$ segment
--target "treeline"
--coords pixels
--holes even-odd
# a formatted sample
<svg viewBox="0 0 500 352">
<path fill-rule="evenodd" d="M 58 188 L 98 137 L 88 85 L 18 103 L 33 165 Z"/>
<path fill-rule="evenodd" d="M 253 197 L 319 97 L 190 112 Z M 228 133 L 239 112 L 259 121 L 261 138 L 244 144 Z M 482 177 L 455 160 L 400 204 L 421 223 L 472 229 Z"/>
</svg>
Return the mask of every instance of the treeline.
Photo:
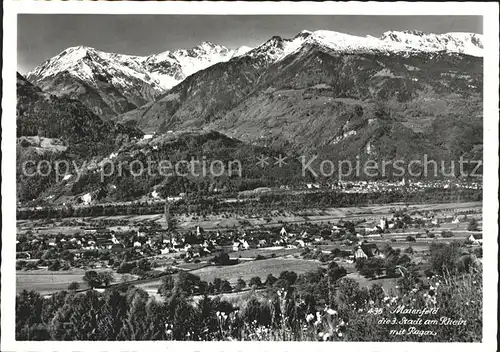
<svg viewBox="0 0 500 352">
<path fill-rule="evenodd" d="M 299 204 L 305 207 L 340 207 L 357 205 L 380 204 L 387 204 L 399 202 L 408 203 L 446 202 L 463 201 L 480 201 L 482 198 L 482 190 L 467 189 L 453 190 L 438 188 L 427 188 L 420 191 L 412 192 L 408 192 L 404 190 L 393 190 L 384 192 L 354 193 L 348 193 L 336 191 L 320 192 L 322 191 L 297 194 L 272 194 L 260 196 L 259 203 L 266 204 L 283 204 L 288 205 Z"/>
<path fill-rule="evenodd" d="M 307 275 L 298 275 L 294 272 L 285 271 L 278 278 L 269 275 L 264 283 L 257 277 L 251 279 L 248 284 L 253 290 L 267 287 L 266 296 L 270 297 L 265 302 L 254 294 L 240 306 L 234 305 L 217 297 L 211 298 L 207 295 L 233 291 L 227 280 L 216 279 L 208 284 L 197 276 L 186 272 L 180 272 L 178 277 L 166 276 L 158 290 L 163 298 L 162 302 L 150 298 L 146 292 L 126 283 L 113 286 L 101 294 L 92 290 L 81 293 L 70 291 L 61 291 L 44 300 L 37 292 L 22 291 L 16 298 L 16 339 L 24 340 L 202 340 L 243 339 L 250 324 L 278 329 L 287 326 L 297 339 L 300 335 L 305 315 L 315 313 L 317 306 L 324 305 L 327 300 L 333 299 L 333 286 L 328 288 L 328 282 L 332 285 L 347 273 L 344 269 L 332 264 L 328 270 L 322 269 Z M 240 278 L 235 286 L 235 290 L 243 290 L 247 285 Z M 232 315 L 230 321 L 221 319 L 221 314 L 226 316 Z M 200 300 L 193 300 L 193 295 L 201 295 Z M 311 285 L 317 286 L 316 290 L 309 291 Z"/>
<path fill-rule="evenodd" d="M 249 281 L 250 290 L 248 294 L 230 302 L 208 294 L 230 292 L 232 288 L 226 280 L 216 279 L 209 284 L 195 275 L 186 272 L 164 278 L 158 291 L 163 300 L 153 299 L 143 290 L 126 283 L 111 286 L 102 293 L 91 290 L 82 293 L 63 291 L 46 298 L 33 291 L 24 291 L 16 296 L 16 340 L 275 340 L 297 340 L 463 342 L 482 341 L 482 281 L 481 266 L 473 255 L 464 256 L 461 245 L 454 243 L 432 245 L 428 274 L 423 277 L 418 273 L 418 266 L 409 262 L 398 262 L 396 266 L 406 273 L 397 280 L 397 287 L 389 292 L 375 283 L 370 288 L 362 287 L 354 280 L 346 277 L 346 270 L 332 262 L 327 267 L 299 275 L 291 271 L 282 272 L 277 278 L 269 275 L 263 283 L 258 276 Z M 466 325 L 445 325 L 429 328 L 438 333 L 432 335 L 409 334 L 402 336 L 390 334 L 391 327 L 376 322 L 383 318 L 400 319 L 405 315 L 391 312 L 402 304 L 416 308 L 438 308 L 441 315 L 466 320 Z M 234 289 L 243 290 L 247 284 L 239 279 Z M 409 328 L 408 323 L 400 328 Z"/>
<path fill-rule="evenodd" d="M 177 214 L 189 214 L 201 216 L 208 215 L 218 215 L 226 213 L 240 214 L 266 214 L 270 211 L 301 211 L 308 208 L 341 207 L 358 206 L 374 204 L 407 203 L 411 204 L 420 203 L 442 203 L 462 201 L 482 201 L 482 190 L 467 189 L 457 190 L 447 190 L 439 188 L 430 188 L 417 192 L 392 191 L 388 192 L 354 193 L 346 193 L 335 191 L 320 191 L 312 193 L 273 193 L 261 195 L 256 199 L 239 202 L 228 203 L 217 197 L 209 197 L 189 196 L 172 204 L 171 211 Z M 128 215 L 132 214 L 145 215 L 163 213 L 163 203 L 134 202 L 126 204 L 100 204 L 77 207 L 68 206 L 56 208 L 50 207 L 17 209 L 17 219 L 32 219 L 99 216 Z"/>
</svg>

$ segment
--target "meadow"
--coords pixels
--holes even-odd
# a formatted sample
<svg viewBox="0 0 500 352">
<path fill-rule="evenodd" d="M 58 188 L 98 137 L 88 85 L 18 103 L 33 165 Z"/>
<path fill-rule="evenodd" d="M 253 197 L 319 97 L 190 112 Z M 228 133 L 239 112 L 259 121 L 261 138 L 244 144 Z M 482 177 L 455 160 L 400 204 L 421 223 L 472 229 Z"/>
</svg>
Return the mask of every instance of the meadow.
<svg viewBox="0 0 500 352">
<path fill-rule="evenodd" d="M 78 282 L 81 288 L 89 288 L 82 279 L 86 270 L 80 269 L 73 269 L 66 271 L 53 272 L 41 269 L 36 271 L 16 271 L 16 292 L 19 293 L 24 289 L 29 290 L 34 290 L 43 294 L 48 294 L 67 289 L 69 284 L 72 282 Z"/>
<path fill-rule="evenodd" d="M 258 276 L 264 282 L 268 274 L 273 274 L 276 278 L 282 271 L 294 271 L 299 274 L 315 270 L 322 265 L 316 261 L 291 258 L 272 258 L 263 260 L 244 261 L 234 265 L 220 266 L 210 265 L 202 268 L 188 271 L 192 274 L 199 276 L 202 281 L 212 282 L 215 278 L 219 278 L 223 280 L 228 280 L 231 285 L 235 284 L 240 277 L 248 284 L 251 278 Z M 146 290 L 149 294 L 155 292 L 160 285 L 162 279 L 160 279 L 141 284 L 136 284 L 136 286 Z"/>
<path fill-rule="evenodd" d="M 240 277 L 247 282 L 253 277 L 258 276 L 264 281 L 267 275 L 270 274 L 277 276 L 284 271 L 294 271 L 299 274 L 314 270 L 320 266 L 320 262 L 291 258 L 271 258 L 271 259 L 252 261 L 253 262 L 244 262 L 234 265 L 220 267 L 212 266 L 192 271 L 191 273 L 197 275 L 203 280 L 209 282 L 218 277 L 219 278 L 227 280 L 232 284 L 236 282 Z"/>
<path fill-rule="evenodd" d="M 85 273 L 85 269 L 73 268 L 67 271 L 48 271 L 44 269 L 33 271 L 16 271 L 16 294 L 24 290 L 33 290 L 43 294 L 52 294 L 59 291 L 67 290 L 70 283 L 76 282 L 80 285 L 80 289 L 86 289 L 90 287 L 82 280 Z M 120 282 L 124 276 L 129 278 L 127 279 L 133 279 L 134 275 L 125 274 L 125 276 L 121 274 L 113 273 L 115 283 L 116 282 Z M 96 269 L 96 271 L 100 271 L 100 269 Z"/>
</svg>

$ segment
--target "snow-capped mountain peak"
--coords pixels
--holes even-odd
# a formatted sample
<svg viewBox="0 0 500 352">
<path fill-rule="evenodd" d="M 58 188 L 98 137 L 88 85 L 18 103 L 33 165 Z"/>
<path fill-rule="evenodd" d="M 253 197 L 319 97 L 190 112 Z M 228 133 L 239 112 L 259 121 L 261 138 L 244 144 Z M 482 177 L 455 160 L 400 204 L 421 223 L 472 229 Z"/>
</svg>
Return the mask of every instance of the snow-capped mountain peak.
<svg viewBox="0 0 500 352">
<path fill-rule="evenodd" d="M 443 51 L 461 53 L 476 56 L 482 56 L 483 47 L 482 40 L 482 35 L 473 33 L 466 33 L 456 32 L 440 34 L 425 33 L 420 31 L 387 31 L 379 39 L 388 43 L 396 43 L 411 47 L 411 48 L 423 51 Z"/>
<path fill-rule="evenodd" d="M 304 30 L 291 39 L 285 39 L 276 36 L 246 54 L 256 57 L 266 57 L 270 62 L 280 60 L 301 48 L 306 44 L 315 44 L 337 52 L 363 52 L 378 51 L 390 53 L 427 52 L 434 52 L 441 51 L 453 53 L 460 53 L 475 56 L 482 56 L 483 47 L 482 42 L 482 35 L 471 33 L 458 33 L 430 34 L 415 30 L 385 32 L 380 38 L 368 35 L 364 37 L 326 30 L 318 30 L 313 32 Z"/>
<path fill-rule="evenodd" d="M 92 82 L 91 73 L 88 66 L 93 66 L 92 61 L 108 61 L 115 70 L 125 72 L 159 87 L 163 91 L 167 90 L 188 76 L 219 62 L 227 61 L 233 57 L 241 55 L 252 48 L 242 47 L 234 51 L 209 41 L 205 41 L 195 47 L 164 52 L 147 56 L 138 56 L 104 52 L 87 46 L 77 46 L 68 48 L 40 65 L 27 74 L 27 78 L 33 81 L 39 81 L 66 71 L 71 75 L 79 76 L 78 78 L 87 79 Z"/>
<path fill-rule="evenodd" d="M 61 52 L 60 54 L 48 60 L 42 64 L 38 66 L 32 71 L 28 74 L 27 78 L 30 79 L 35 76 L 50 76 L 62 71 L 69 70 L 79 65 L 80 63 L 88 54 L 91 51 L 95 52 L 95 49 L 89 47 L 83 46 L 76 46 L 74 47 L 70 47 Z"/>
<path fill-rule="evenodd" d="M 223 46 L 206 41 L 195 47 L 188 49 L 181 49 L 173 51 L 167 51 L 143 58 L 145 66 L 158 81 L 164 89 L 168 89 L 182 80 L 186 77 L 196 72 L 204 69 L 219 62 L 227 61 L 234 55 L 232 51 Z"/>
<path fill-rule="evenodd" d="M 294 38 L 302 37 L 305 38 L 313 34 L 315 32 L 312 32 L 308 30 L 303 30 L 297 34 Z"/>
<path fill-rule="evenodd" d="M 138 56 L 105 52 L 86 46 L 76 46 L 65 49 L 61 53 L 46 61 L 28 73 L 27 79 L 50 93 L 58 95 L 67 95 L 78 99 L 82 93 L 89 99 L 88 91 L 92 91 L 92 100 L 88 102 L 97 114 L 103 116 L 119 114 L 153 100 L 158 96 L 183 80 L 188 76 L 217 63 L 227 61 L 236 55 L 242 55 L 251 48 L 244 47 L 234 51 L 220 45 L 206 41 L 192 48 L 164 52 L 147 56 Z"/>
<path fill-rule="evenodd" d="M 243 56 L 252 49 L 251 47 L 247 46 L 241 46 L 233 51 L 232 59 L 234 57 L 236 57 Z"/>
</svg>

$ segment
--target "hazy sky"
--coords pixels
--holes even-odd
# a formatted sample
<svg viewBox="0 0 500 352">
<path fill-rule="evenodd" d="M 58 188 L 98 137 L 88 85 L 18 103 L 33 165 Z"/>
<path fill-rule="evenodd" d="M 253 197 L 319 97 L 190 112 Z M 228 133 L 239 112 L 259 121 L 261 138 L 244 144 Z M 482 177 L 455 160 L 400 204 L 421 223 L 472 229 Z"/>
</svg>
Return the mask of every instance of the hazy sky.
<svg viewBox="0 0 500 352">
<path fill-rule="evenodd" d="M 238 47 L 242 45 L 253 46 L 259 45 L 275 34 L 287 38 L 294 36 L 303 29 L 312 30 L 325 29 L 357 35 L 367 35 L 380 36 L 384 31 L 412 29 L 435 33 L 458 32 L 467 32 L 482 33 L 482 17 L 478 16 L 323 16 L 306 15 L 292 16 L 278 15 L 228 16 L 190 15 L 94 15 L 42 14 L 24 14 L 18 16 L 18 71 L 25 73 L 44 61 L 58 54 L 68 47 L 82 45 L 90 46 L 103 51 L 140 55 L 145 55 L 194 46 L 203 41 L 210 41 L 231 48 Z"/>
</svg>

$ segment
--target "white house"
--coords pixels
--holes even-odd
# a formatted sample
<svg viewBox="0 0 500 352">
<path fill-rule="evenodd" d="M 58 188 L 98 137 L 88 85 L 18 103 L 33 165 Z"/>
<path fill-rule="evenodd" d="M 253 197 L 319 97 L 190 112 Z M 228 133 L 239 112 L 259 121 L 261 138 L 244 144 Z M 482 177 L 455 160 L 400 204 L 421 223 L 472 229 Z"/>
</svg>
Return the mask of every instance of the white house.
<svg viewBox="0 0 500 352">
<path fill-rule="evenodd" d="M 354 259 L 356 260 L 360 259 L 364 259 L 368 258 L 367 254 L 365 253 L 361 247 L 362 246 L 358 246 L 355 252 L 354 253 Z"/>
<path fill-rule="evenodd" d="M 306 246 L 304 241 L 300 239 L 296 241 L 299 247 L 304 248 Z"/>
<path fill-rule="evenodd" d="M 250 246 L 246 240 L 238 240 L 233 243 L 233 251 L 245 250 L 250 248 Z"/>
<path fill-rule="evenodd" d="M 281 230 L 280 229 L 280 233 L 282 236 L 286 236 L 287 234 L 287 232 L 285 228 L 283 226 Z"/>
<path fill-rule="evenodd" d="M 378 226 L 376 226 L 372 228 L 367 228 L 365 229 L 367 233 L 371 233 L 380 231 L 381 228 Z"/>
<path fill-rule="evenodd" d="M 244 249 L 249 249 L 250 247 L 250 246 L 246 240 L 242 240 L 241 242 Z"/>
<path fill-rule="evenodd" d="M 468 239 L 473 245 L 479 245 L 483 243 L 482 235 L 478 234 L 471 234 Z"/>
<path fill-rule="evenodd" d="M 84 204 L 90 204 L 91 200 L 92 202 L 92 197 L 90 193 L 86 193 L 88 194 L 83 195 L 81 198 Z"/>
<path fill-rule="evenodd" d="M 388 227 L 387 224 L 388 222 L 386 218 L 382 218 L 381 220 L 380 218 L 380 223 L 379 225 L 382 230 L 386 229 Z"/>
<path fill-rule="evenodd" d="M 239 251 L 241 246 L 241 243 L 239 241 L 235 241 L 237 242 L 234 242 L 232 247 L 233 251 Z"/>
</svg>

